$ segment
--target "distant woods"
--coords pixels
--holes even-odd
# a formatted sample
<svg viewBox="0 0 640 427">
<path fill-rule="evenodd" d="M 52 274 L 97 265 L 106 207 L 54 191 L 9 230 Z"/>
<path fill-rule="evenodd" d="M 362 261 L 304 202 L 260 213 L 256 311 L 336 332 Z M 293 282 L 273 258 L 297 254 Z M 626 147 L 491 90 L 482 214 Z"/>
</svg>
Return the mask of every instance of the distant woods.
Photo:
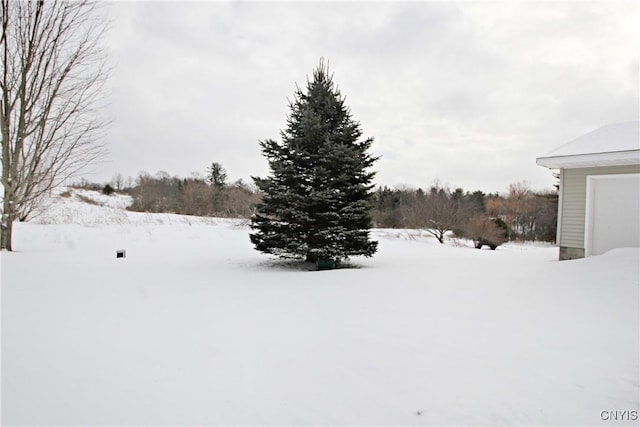
<svg viewBox="0 0 640 427">
<path fill-rule="evenodd" d="M 379 187 L 374 195 L 372 215 L 375 227 L 425 229 L 443 244 L 447 233 L 481 242 L 485 238 L 494 238 L 504 231 L 506 240 L 524 240 L 555 241 L 556 232 L 558 196 L 556 192 L 537 192 L 530 189 L 527 184 L 522 182 L 510 184 L 507 194 L 486 194 L 480 191 L 466 192 L 461 188 L 453 190 L 438 184 L 426 190 L 419 189 Z"/>
<path fill-rule="evenodd" d="M 487 194 L 481 191 L 466 191 L 461 188 L 451 189 L 439 183 L 425 189 L 405 187 L 378 187 L 374 192 L 371 203 L 371 212 L 374 228 L 396 228 L 425 229 L 443 244 L 450 235 L 468 238 L 479 244 L 483 239 L 496 240 L 516 240 L 555 241 L 556 233 L 558 194 L 554 191 L 534 191 L 524 182 L 510 184 L 506 193 Z M 261 193 L 256 188 L 241 181 L 227 184 L 225 168 L 209 166 L 204 177 L 181 178 L 162 172 L 153 175 L 143 172 L 136 178 L 125 178 L 120 174 L 116 174 L 108 186 L 118 192 L 129 194 L 135 199 L 129 210 L 144 212 L 167 212 L 187 215 L 250 218 L 261 199 Z M 90 184 L 85 181 L 77 186 L 103 191 L 106 185 Z"/>
<path fill-rule="evenodd" d="M 165 172 L 159 172 L 154 175 L 144 172 L 139 173 L 138 177 L 134 179 L 130 177 L 125 179 L 121 174 L 116 174 L 110 183 L 105 185 L 91 184 L 85 181 L 74 186 L 101 191 L 107 195 L 112 191 L 128 194 L 133 197 L 133 203 L 128 209 L 132 211 L 156 213 L 172 213 L 186 215 L 240 218 L 249 218 L 254 213 L 255 207 L 260 198 L 256 190 L 249 185 L 240 180 L 230 184 L 226 182 L 226 171 L 218 164 L 214 163 L 207 170 L 207 174 L 204 178 L 198 176 L 186 178 L 171 176 Z"/>
<path fill-rule="evenodd" d="M 227 184 L 220 181 L 212 181 L 206 178 L 188 178 L 172 177 L 165 173 L 159 173 L 154 176 L 146 174 L 140 174 L 135 182 L 135 186 L 128 191 L 134 200 L 129 209 L 134 211 L 149 212 L 168 212 L 187 215 L 244 218 L 248 218 L 253 214 L 255 205 L 259 199 L 258 193 L 240 180 L 232 184 Z"/>
</svg>

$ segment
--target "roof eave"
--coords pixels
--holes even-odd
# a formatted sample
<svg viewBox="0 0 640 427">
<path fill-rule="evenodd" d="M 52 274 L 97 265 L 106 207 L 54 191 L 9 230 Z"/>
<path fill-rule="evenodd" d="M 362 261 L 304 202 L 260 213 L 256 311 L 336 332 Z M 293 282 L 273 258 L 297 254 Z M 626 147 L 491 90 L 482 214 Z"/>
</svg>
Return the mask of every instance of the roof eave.
<svg viewBox="0 0 640 427">
<path fill-rule="evenodd" d="M 541 166 L 551 169 L 562 169 L 609 166 L 630 165 L 640 164 L 640 150 L 601 153 L 563 156 L 541 157 L 536 159 L 536 163 Z"/>
</svg>

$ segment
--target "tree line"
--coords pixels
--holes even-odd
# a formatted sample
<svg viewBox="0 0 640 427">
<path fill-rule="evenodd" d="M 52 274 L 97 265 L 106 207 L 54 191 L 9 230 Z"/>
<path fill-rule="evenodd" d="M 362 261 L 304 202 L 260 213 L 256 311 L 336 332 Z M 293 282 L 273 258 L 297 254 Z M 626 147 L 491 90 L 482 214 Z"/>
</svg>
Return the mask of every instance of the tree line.
<svg viewBox="0 0 640 427">
<path fill-rule="evenodd" d="M 452 189 L 437 183 L 426 189 L 378 187 L 373 196 L 372 217 L 374 227 L 387 228 L 416 228 L 427 230 L 443 244 L 447 233 L 451 232 L 458 236 L 480 241 L 485 236 L 498 238 L 497 234 L 504 234 L 504 240 L 524 240 L 555 241 L 556 233 L 558 194 L 554 191 L 534 191 L 524 182 L 510 184 L 507 194 L 486 194 L 481 191 L 466 192 L 461 188 Z"/>
<path fill-rule="evenodd" d="M 254 213 L 256 204 L 260 199 L 259 193 L 240 180 L 230 184 L 223 182 L 212 183 L 205 178 L 192 177 L 188 178 L 173 177 L 165 172 L 159 172 L 155 176 L 145 173 L 140 173 L 135 182 L 135 187 L 124 190 L 133 197 L 133 203 L 128 210 L 146 212 L 168 212 L 187 215 L 224 217 L 248 218 Z"/>
<path fill-rule="evenodd" d="M 478 243 L 483 240 L 503 242 L 510 240 L 521 240 L 554 242 L 556 237 L 558 194 L 554 190 L 534 191 L 525 181 L 510 184 L 505 194 L 495 193 L 487 194 L 478 190 L 472 192 L 459 188 L 452 189 L 438 182 L 425 189 L 405 186 L 395 187 L 379 186 L 373 191 L 369 207 L 373 226 L 377 228 L 422 229 L 431 234 L 442 244 L 449 235 L 471 239 Z M 256 212 L 256 208 L 262 200 L 264 194 L 257 188 L 249 185 L 240 180 L 230 183 L 226 182 L 226 170 L 218 163 L 214 162 L 205 176 L 184 178 L 159 171 L 154 175 L 142 171 L 135 179 L 116 174 L 109 184 L 103 185 L 82 181 L 74 186 L 110 193 L 114 191 L 131 195 L 134 201 L 129 210 L 143 212 L 242 218 L 251 218 Z"/>
<path fill-rule="evenodd" d="M 161 213 L 172 213 L 186 215 L 240 218 L 250 218 L 255 212 L 255 208 L 261 197 L 258 191 L 242 181 L 238 180 L 228 184 L 226 171 L 219 163 L 215 162 L 207 169 L 207 176 L 194 176 L 187 178 L 172 176 L 162 170 L 154 175 L 141 171 L 136 178 L 129 177 L 125 179 L 122 174 L 116 174 L 109 183 L 103 185 L 82 180 L 72 185 L 74 187 L 100 191 L 108 195 L 115 193 L 127 194 L 131 196 L 133 201 L 128 210 L 140 212 Z"/>
</svg>

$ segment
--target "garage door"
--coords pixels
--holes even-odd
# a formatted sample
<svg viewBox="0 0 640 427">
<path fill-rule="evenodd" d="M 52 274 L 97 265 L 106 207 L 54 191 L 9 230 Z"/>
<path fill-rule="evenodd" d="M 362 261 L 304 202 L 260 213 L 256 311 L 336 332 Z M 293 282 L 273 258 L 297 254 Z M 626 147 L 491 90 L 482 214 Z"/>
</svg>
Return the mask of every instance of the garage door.
<svg viewBox="0 0 640 427">
<path fill-rule="evenodd" d="M 615 175 L 587 176 L 586 216 L 585 220 L 585 244 L 586 256 L 601 254 L 611 249 L 626 247 L 640 247 L 640 174 L 622 174 Z"/>
</svg>

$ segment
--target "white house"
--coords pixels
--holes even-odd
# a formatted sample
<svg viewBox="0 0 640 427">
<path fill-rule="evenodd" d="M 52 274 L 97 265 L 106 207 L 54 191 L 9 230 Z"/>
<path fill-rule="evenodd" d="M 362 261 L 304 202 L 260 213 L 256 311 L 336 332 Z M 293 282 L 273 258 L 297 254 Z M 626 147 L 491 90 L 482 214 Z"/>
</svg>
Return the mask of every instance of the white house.
<svg viewBox="0 0 640 427">
<path fill-rule="evenodd" d="M 557 237 L 556 241 L 560 248 L 559 259 L 563 260 L 601 254 L 613 248 L 640 247 L 640 142 L 639 121 L 606 125 L 576 139 L 537 159 L 537 164 L 552 169 L 560 169 L 560 186 Z"/>
</svg>

